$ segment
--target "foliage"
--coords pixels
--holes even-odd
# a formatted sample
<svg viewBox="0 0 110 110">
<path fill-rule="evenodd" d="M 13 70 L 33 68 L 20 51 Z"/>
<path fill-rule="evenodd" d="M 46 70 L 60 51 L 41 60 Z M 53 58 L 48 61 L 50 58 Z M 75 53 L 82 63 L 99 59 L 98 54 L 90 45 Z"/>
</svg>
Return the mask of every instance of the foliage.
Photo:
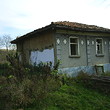
<svg viewBox="0 0 110 110">
<path fill-rule="evenodd" d="M 49 63 L 45 64 L 41 62 L 40 64 L 36 66 L 28 65 L 24 65 L 19 61 L 19 57 L 18 54 L 16 54 L 12 53 L 8 54 L 7 59 L 9 63 L 0 65 L 0 69 L 5 68 L 3 67 L 7 68 L 7 72 L 6 70 L 0 77 L 0 109 L 3 110 L 13 110 L 17 109 L 28 110 L 109 110 L 110 108 L 110 95 L 104 94 L 98 92 L 93 89 L 95 83 L 90 79 L 94 77 L 95 76 L 91 76 L 85 73 L 81 72 L 78 76 L 74 78 L 70 77 L 65 74 L 58 74 L 58 72 L 56 68 L 58 65 L 53 69 L 52 68 L 51 63 Z M 97 89 L 99 89 L 100 90 L 101 89 L 97 87 Z"/>
<path fill-rule="evenodd" d="M 101 76 L 110 76 L 110 72 L 105 72 L 107 73 L 102 73 Z"/>
<path fill-rule="evenodd" d="M 43 99 L 48 96 L 49 93 L 55 91 L 59 89 L 61 85 L 61 80 L 60 82 L 59 77 L 54 77 L 56 76 L 50 73 L 54 73 L 54 71 L 52 72 L 51 68 L 51 64 L 45 64 L 41 63 L 37 66 L 24 65 L 19 61 L 19 57 L 17 53 L 11 53 L 7 55 L 7 59 L 9 63 L 7 66 L 7 70 L 9 71 L 5 71 L 5 73 L 1 75 L 0 80 L 0 102 L 2 102 L 0 106 L 4 110 L 10 110 L 18 108 L 25 108 L 34 104 L 35 103 L 36 103 L 38 108 L 41 106 L 39 106 Z M 5 65 L 1 65 L 1 68 L 4 67 Z"/>
<path fill-rule="evenodd" d="M 75 79 L 76 82 L 85 87 L 89 89 L 93 89 L 100 93 L 107 94 L 105 95 L 110 94 L 110 83 L 109 79 L 110 77 L 108 77 L 110 74 L 108 73 L 104 73 L 100 76 L 94 75 L 90 75 L 86 73 L 81 72 Z"/>
<path fill-rule="evenodd" d="M 16 77 L 11 75 L 12 76 L 6 77 L 2 76 L 0 79 L 0 102 L 3 101 L 4 101 L 4 105 L 1 106 L 5 106 L 2 108 L 8 109 L 10 106 L 10 109 L 18 107 L 23 108 L 32 104 L 35 102 L 39 102 L 43 100 L 48 94 L 48 93 L 58 89 L 60 85 L 59 81 L 54 80 L 54 78 L 50 77 L 48 77 L 48 78 L 45 82 L 41 79 L 38 80 L 37 76 L 34 76 L 30 78 L 28 77 L 24 78 L 23 80 L 19 82 Z"/>
<path fill-rule="evenodd" d="M 76 82 L 81 84 L 85 85 L 90 82 L 90 80 L 93 76 L 83 72 L 82 70 L 74 79 Z"/>
<path fill-rule="evenodd" d="M 77 76 L 79 77 L 73 78 L 69 77 L 65 78 L 65 83 L 61 88 L 54 92 L 49 93 L 48 97 L 45 98 L 40 105 L 41 106 L 43 106 L 43 108 L 37 108 L 34 104 L 33 106 L 26 109 L 27 110 L 35 110 L 37 109 L 42 110 L 46 109 L 44 110 L 109 110 L 110 108 L 110 95 L 103 94 L 98 92 L 91 88 L 91 89 L 87 87 L 87 85 L 84 86 L 90 78 L 95 77 L 93 76 L 89 76 L 89 75 L 85 73 L 81 73 Z M 66 75 L 63 76 L 66 77 Z M 83 81 L 84 79 L 84 83 Z M 89 85 L 90 87 L 90 84 Z"/>
<path fill-rule="evenodd" d="M 4 64 L 0 63 L 0 75 L 6 75 L 6 73 L 7 73 L 9 69 L 7 68 L 9 68 L 9 64 L 7 63 L 2 63 Z"/>
<path fill-rule="evenodd" d="M 7 62 L 6 57 L 6 56 L 8 53 L 6 50 L 2 49 L 0 49 L 0 64 L 6 63 Z"/>
</svg>

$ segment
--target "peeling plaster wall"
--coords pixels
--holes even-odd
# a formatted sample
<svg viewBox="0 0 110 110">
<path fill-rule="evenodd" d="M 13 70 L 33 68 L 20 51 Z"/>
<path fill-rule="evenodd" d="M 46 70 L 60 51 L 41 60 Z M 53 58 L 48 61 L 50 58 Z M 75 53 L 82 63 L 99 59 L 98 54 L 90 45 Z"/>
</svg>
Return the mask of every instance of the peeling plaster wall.
<svg viewBox="0 0 110 110">
<path fill-rule="evenodd" d="M 80 72 L 82 72 L 87 73 L 91 75 L 95 74 L 100 74 L 98 75 L 102 74 L 100 73 L 101 72 L 97 73 L 96 70 L 95 66 L 79 66 L 77 67 L 63 68 L 61 68 L 58 70 L 60 74 L 64 74 L 65 73 L 70 76 L 73 77 L 77 76 Z M 110 72 L 110 64 L 104 64 L 103 66 L 103 70 L 100 71 L 104 71 L 106 74 L 106 72 Z"/>
<path fill-rule="evenodd" d="M 44 33 L 37 35 L 31 36 L 27 39 L 24 40 L 18 44 L 17 45 L 18 52 L 21 54 L 22 62 L 25 63 L 30 63 L 30 54 L 31 56 L 37 52 L 38 52 L 40 56 L 42 54 L 40 53 L 45 54 L 47 52 L 48 52 L 54 56 L 52 50 L 53 52 L 53 50 L 50 49 L 54 49 L 54 40 L 53 40 L 54 38 L 52 32 L 47 32 L 49 33 Z M 51 50 L 51 51 L 47 51 L 50 50 Z"/>
<path fill-rule="evenodd" d="M 75 76 L 75 74 L 82 70 L 85 70 L 86 72 L 90 72 L 90 74 L 95 72 L 94 65 L 96 64 L 106 64 L 106 65 L 104 65 L 105 71 L 109 71 L 110 69 L 108 69 L 110 65 L 108 65 L 110 63 L 110 38 L 110 34 L 106 34 L 89 32 L 79 32 L 71 31 L 57 30 L 56 33 L 53 34 L 52 32 L 46 33 L 40 34 L 42 35 L 33 36 L 23 41 L 18 44 L 18 51 L 21 52 L 21 57 L 23 60 L 23 62 L 30 63 L 32 64 L 37 63 L 37 65 L 40 61 L 44 62 L 51 61 L 55 63 L 58 61 L 56 60 L 60 60 L 61 62 L 59 69 L 60 70 L 62 71 L 73 75 L 73 72 Z M 79 42 L 80 56 L 79 58 L 75 58 L 69 57 L 69 38 L 70 36 L 74 36 L 79 38 Z M 103 38 L 104 48 L 104 56 L 102 57 L 97 57 L 96 54 L 96 45 L 95 40 L 96 42 L 96 38 Z M 89 40 L 89 44 L 87 43 Z M 107 64 L 105 63 L 109 63 Z"/>
<path fill-rule="evenodd" d="M 54 52 L 53 48 L 51 49 L 45 49 L 42 51 L 31 51 L 30 56 L 30 62 L 32 65 L 37 64 L 39 64 L 41 62 L 45 63 L 49 62 L 53 62 L 51 63 L 54 64 Z"/>
</svg>

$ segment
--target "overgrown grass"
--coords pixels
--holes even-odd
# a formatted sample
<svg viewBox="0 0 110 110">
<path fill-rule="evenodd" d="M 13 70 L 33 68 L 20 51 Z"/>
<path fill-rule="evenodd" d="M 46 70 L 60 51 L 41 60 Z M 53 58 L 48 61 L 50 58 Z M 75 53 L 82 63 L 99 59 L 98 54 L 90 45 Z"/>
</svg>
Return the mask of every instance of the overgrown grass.
<svg viewBox="0 0 110 110">
<path fill-rule="evenodd" d="M 43 101 L 41 105 L 45 106 L 44 107 L 43 109 L 41 106 L 41 110 L 110 110 L 110 96 L 107 96 L 103 94 L 97 92 L 93 90 L 88 89 L 76 83 L 74 83 L 74 84 L 70 86 L 66 85 L 65 85 L 60 88 L 61 89 L 57 91 L 49 94 L 49 96 L 44 100 Z M 25 109 L 26 110 L 37 110 L 36 107 L 33 107 Z M 40 108 L 38 109 L 40 110 Z"/>
<path fill-rule="evenodd" d="M 43 100 L 41 105 L 43 105 L 38 109 L 41 110 L 110 110 L 110 94 L 106 94 L 106 92 L 98 91 L 100 90 L 99 86 L 97 89 L 92 89 L 94 88 L 89 86 L 93 86 L 94 83 L 89 82 L 89 79 L 94 76 L 90 76 L 84 73 L 82 73 L 76 78 L 67 78 L 65 82 L 66 84 L 64 85 L 58 90 L 54 92 L 50 93 L 49 94 L 46 98 L 47 99 Z M 34 106 L 26 109 L 24 110 L 36 110 L 36 107 Z M 85 84 L 88 83 L 90 84 Z"/>
</svg>

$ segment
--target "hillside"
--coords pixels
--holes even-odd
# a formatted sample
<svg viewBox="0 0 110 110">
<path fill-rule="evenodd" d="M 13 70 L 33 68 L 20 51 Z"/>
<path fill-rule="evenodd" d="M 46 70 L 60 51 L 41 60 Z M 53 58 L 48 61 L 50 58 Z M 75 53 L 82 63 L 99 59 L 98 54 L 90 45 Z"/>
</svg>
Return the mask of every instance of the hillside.
<svg viewBox="0 0 110 110">
<path fill-rule="evenodd" d="M 107 96 L 101 93 L 94 91 L 96 90 L 88 89 L 76 83 L 73 83 L 75 84 L 69 86 L 67 85 L 62 86 L 59 90 L 50 94 L 41 104 L 45 109 L 46 110 L 110 110 L 110 96 Z M 34 105 L 32 108 L 28 108 L 25 110 L 33 110 L 38 109 L 45 110 L 43 109 L 40 107 L 42 106 L 38 107 L 35 107 L 34 109 Z"/>
</svg>

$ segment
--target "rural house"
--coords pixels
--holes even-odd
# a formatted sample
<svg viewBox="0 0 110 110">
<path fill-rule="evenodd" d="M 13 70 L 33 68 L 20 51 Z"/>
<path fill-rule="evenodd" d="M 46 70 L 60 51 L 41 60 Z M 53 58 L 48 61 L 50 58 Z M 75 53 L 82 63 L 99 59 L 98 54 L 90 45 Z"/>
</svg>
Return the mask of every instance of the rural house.
<svg viewBox="0 0 110 110">
<path fill-rule="evenodd" d="M 110 29 L 105 28 L 93 25 L 89 25 L 73 22 L 64 21 L 60 22 L 52 22 L 51 24 L 41 28 L 15 39 L 10 43 L 16 44 L 17 46 L 17 50 L 19 53 L 21 62 L 26 63 L 33 64 L 37 64 L 41 62 L 50 62 L 50 61 L 54 64 L 56 64 L 59 59 L 60 61 L 59 72 L 67 73 L 73 76 L 75 76 L 78 72 L 83 71 L 91 74 L 95 73 L 106 72 L 110 71 Z"/>
</svg>

